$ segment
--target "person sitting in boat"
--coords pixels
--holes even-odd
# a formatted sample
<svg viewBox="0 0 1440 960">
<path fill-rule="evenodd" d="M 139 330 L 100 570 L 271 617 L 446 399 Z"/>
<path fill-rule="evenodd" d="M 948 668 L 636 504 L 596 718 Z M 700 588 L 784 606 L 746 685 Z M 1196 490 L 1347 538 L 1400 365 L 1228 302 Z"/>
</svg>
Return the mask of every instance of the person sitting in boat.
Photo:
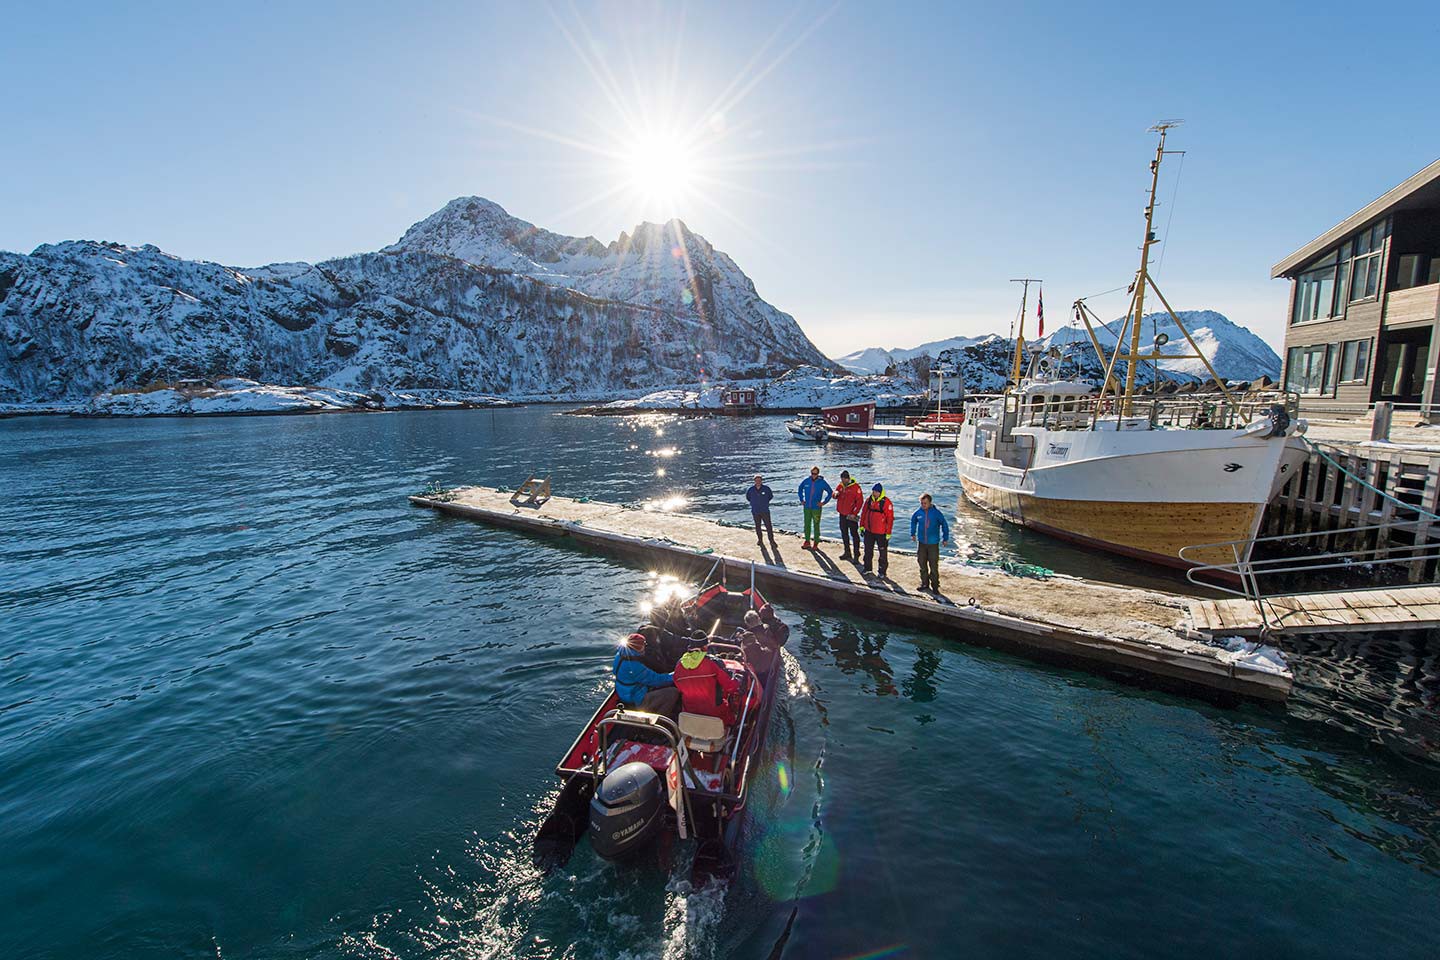
<svg viewBox="0 0 1440 960">
<path fill-rule="evenodd" d="M 692 641 L 692 647 L 680 658 L 673 675 L 675 685 L 680 691 L 683 710 L 688 713 L 717 717 L 728 726 L 733 726 L 741 714 L 743 692 L 742 681 L 734 678 L 719 660 L 707 654 L 709 636 Z M 747 677 L 744 684 L 751 691 L 752 709 L 758 704 L 760 692 L 759 681 Z"/>
<path fill-rule="evenodd" d="M 775 663 L 779 656 L 780 643 L 776 642 L 775 636 L 766 626 L 760 614 L 754 610 L 749 610 L 744 615 L 744 631 L 741 637 L 742 646 L 747 664 L 752 668 L 763 683 L 768 682 Z"/>
<path fill-rule="evenodd" d="M 663 715 L 673 720 L 677 715 L 682 693 L 676 688 L 674 673 L 659 673 L 643 663 L 648 640 L 643 633 L 634 633 L 627 638 L 616 652 L 612 665 L 617 696 L 623 704 L 647 712 Z"/>
</svg>

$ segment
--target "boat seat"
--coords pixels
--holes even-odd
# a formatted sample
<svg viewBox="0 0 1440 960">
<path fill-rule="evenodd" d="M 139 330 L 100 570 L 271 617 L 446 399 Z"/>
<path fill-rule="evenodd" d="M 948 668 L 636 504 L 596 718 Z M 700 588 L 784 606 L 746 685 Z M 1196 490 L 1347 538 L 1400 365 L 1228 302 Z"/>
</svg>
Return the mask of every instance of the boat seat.
<svg viewBox="0 0 1440 960">
<path fill-rule="evenodd" d="M 678 718 L 678 727 L 685 740 L 688 749 L 704 753 L 713 753 L 722 750 L 728 737 L 728 731 L 721 718 L 700 714 L 681 712 Z"/>
</svg>

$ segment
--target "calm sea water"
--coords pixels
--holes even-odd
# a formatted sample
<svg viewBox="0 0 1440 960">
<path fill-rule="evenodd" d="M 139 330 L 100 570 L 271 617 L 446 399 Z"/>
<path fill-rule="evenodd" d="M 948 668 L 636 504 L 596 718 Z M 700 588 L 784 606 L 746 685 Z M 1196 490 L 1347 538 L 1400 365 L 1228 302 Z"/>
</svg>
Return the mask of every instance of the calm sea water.
<svg viewBox="0 0 1440 960">
<path fill-rule="evenodd" d="M 756 468 L 774 475 L 782 501 L 815 458 L 833 481 L 843 465 L 910 505 L 925 487 L 957 518 L 963 550 L 1118 580 L 1142 582 L 1149 572 L 1000 527 L 960 506 L 950 458 L 923 451 L 814 449 L 785 439 L 778 420 L 578 419 L 536 407 L 514 411 L 140 422 L 27 419 L 0 422 L 0 951 L 0 958 L 770 957 L 784 937 L 784 957 L 1233 955 L 1434 957 L 1440 885 L 1440 778 L 1435 639 L 1309 641 L 1297 658 L 1301 686 L 1289 708 L 1223 708 L 815 610 L 783 611 L 796 627 L 741 874 L 729 888 L 689 891 L 681 871 L 614 869 L 581 846 L 567 871 L 542 879 L 529 867 L 527 841 L 554 786 L 550 769 L 606 687 L 608 654 L 655 581 L 645 570 L 408 507 L 403 497 L 432 481 L 513 484 L 532 471 L 552 474 L 558 492 L 745 518 L 740 492 Z"/>
</svg>

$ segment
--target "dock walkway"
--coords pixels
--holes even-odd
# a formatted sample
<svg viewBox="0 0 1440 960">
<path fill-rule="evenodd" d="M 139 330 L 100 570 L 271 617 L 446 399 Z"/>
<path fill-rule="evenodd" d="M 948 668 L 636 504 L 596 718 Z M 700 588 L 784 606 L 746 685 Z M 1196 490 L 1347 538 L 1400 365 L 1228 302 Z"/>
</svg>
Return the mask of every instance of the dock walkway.
<svg viewBox="0 0 1440 960">
<path fill-rule="evenodd" d="M 769 595 L 847 611 L 884 623 L 921 628 L 961 642 L 982 642 L 1034 656 L 1179 686 L 1269 700 L 1285 700 L 1293 679 L 1288 671 L 1261 657 L 1232 652 L 1181 634 L 1189 598 L 1155 591 L 1106 585 L 1063 576 L 1035 580 L 951 561 L 941 561 L 942 596 L 918 592 L 918 567 L 912 553 L 892 548 L 887 580 L 865 575 L 856 566 L 840 561 L 840 544 L 831 540 L 815 551 L 802 550 L 799 536 L 777 533 L 777 547 L 756 544 L 753 530 L 695 516 L 555 496 L 537 507 L 513 503 L 509 492 L 475 486 L 439 494 L 411 496 L 413 504 L 492 525 L 568 540 L 644 566 L 694 577 L 721 558 L 733 584 L 748 578 L 752 563 L 758 586 Z M 903 536 L 897 523 L 897 546 Z"/>
<path fill-rule="evenodd" d="M 1440 628 L 1440 588 L 1432 585 L 1280 596 L 1263 599 L 1269 634 Z M 1236 636 L 1259 636 L 1266 625 L 1254 600 L 1237 598 L 1233 599 L 1191 601 L 1189 609 L 1194 628 L 1199 631 Z"/>
</svg>

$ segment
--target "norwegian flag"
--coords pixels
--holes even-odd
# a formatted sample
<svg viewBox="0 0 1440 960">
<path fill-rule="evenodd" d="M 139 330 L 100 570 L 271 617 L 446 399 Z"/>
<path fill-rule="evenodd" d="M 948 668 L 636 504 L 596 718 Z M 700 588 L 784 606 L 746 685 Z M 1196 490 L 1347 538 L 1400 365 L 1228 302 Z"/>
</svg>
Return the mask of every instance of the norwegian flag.
<svg viewBox="0 0 1440 960">
<path fill-rule="evenodd" d="M 1038 338 L 1044 338 L 1044 321 L 1043 298 L 1043 287 L 1037 298 Z"/>
</svg>

